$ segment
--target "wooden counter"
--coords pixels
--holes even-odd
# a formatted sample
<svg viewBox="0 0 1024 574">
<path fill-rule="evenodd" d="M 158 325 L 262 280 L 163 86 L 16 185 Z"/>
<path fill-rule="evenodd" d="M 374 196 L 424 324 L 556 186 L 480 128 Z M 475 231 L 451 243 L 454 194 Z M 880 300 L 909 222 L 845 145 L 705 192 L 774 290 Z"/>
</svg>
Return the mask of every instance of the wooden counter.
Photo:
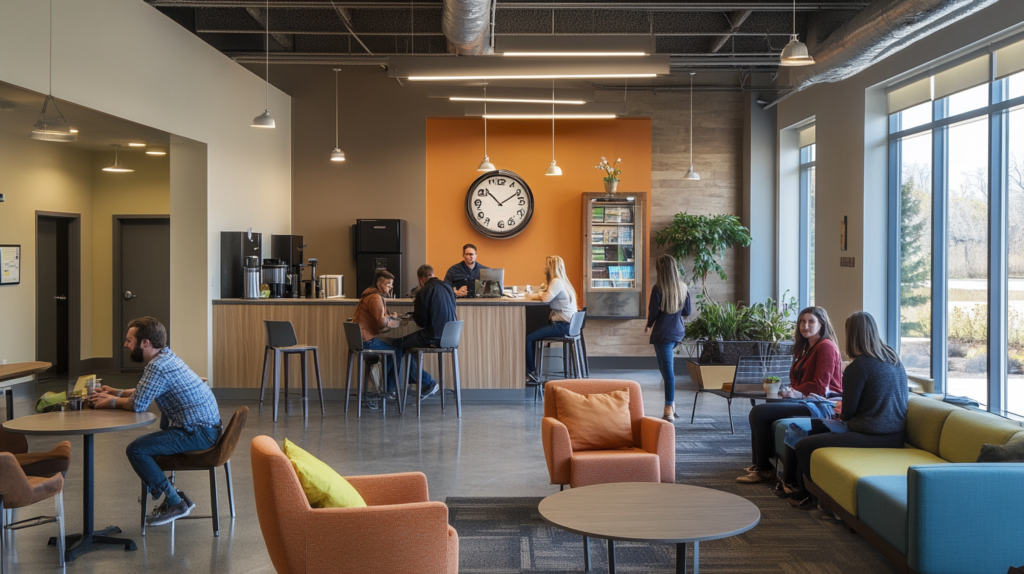
<svg viewBox="0 0 1024 574">
<path fill-rule="evenodd" d="M 270 299 L 254 300 L 226 299 L 213 301 L 213 375 L 211 383 L 214 388 L 260 388 L 265 342 L 263 320 L 292 321 L 299 344 L 318 345 L 324 389 L 344 389 L 348 351 L 342 325 L 353 315 L 358 299 Z M 525 339 L 527 332 L 547 323 L 548 304 L 517 299 L 458 299 L 456 316 L 465 322 L 459 349 L 461 384 L 463 389 L 515 390 L 525 388 Z M 388 299 L 388 311 L 400 314 L 412 311 L 412 299 Z M 410 325 L 382 333 L 382 337 L 400 337 L 417 329 L 410 321 Z M 292 381 L 300 382 L 298 360 L 293 359 L 291 363 Z M 425 359 L 427 370 L 436 375 L 436 364 L 433 359 Z"/>
</svg>

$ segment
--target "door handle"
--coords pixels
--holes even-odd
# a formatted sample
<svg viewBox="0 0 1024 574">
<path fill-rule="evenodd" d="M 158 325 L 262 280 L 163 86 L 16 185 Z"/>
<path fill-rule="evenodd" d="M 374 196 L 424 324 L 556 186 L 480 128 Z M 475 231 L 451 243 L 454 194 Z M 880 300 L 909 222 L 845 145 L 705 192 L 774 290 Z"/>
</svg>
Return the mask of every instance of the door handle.
<svg viewBox="0 0 1024 574">
<path fill-rule="evenodd" d="M 124 300 L 128 300 L 138 297 L 135 295 L 130 291 L 126 291 L 124 295 Z"/>
<path fill-rule="evenodd" d="M 64 301 L 68 298 L 67 297 L 63 295 L 59 296 L 55 296 L 54 298 L 55 300 Z"/>
</svg>

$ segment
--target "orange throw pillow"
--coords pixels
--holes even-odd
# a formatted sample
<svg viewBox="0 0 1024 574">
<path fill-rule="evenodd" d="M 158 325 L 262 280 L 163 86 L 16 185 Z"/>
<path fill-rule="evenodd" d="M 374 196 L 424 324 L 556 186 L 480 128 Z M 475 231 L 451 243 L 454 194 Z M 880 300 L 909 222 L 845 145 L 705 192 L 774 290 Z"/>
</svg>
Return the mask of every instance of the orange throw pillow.
<svg viewBox="0 0 1024 574">
<path fill-rule="evenodd" d="M 629 406 L 629 389 L 625 388 L 613 392 L 584 395 L 557 386 L 554 390 L 557 410 L 557 419 L 567 427 L 573 451 L 622 449 L 634 447 Z"/>
</svg>

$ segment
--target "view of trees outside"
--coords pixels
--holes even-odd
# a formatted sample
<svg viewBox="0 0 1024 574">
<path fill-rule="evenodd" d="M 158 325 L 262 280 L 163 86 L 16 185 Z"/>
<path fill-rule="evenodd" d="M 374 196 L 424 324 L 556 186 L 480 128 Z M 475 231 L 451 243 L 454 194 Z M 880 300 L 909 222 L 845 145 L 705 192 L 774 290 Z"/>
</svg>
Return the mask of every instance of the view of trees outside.
<svg viewBox="0 0 1024 574">
<path fill-rule="evenodd" d="M 932 164 L 931 160 L 932 146 L 931 131 L 901 140 L 902 159 L 900 187 L 901 195 L 901 285 L 900 293 L 901 337 L 901 359 L 908 374 L 931 378 L 931 256 Z"/>
<path fill-rule="evenodd" d="M 1008 238 L 1009 282 L 1008 353 L 1007 410 L 1024 418 L 1024 108 L 1009 113 L 1008 156 Z M 1016 79 L 1021 80 L 1018 85 L 1024 84 L 1024 75 L 1018 74 Z M 1014 90 L 1014 82 L 1010 81 L 1011 96 Z"/>
</svg>

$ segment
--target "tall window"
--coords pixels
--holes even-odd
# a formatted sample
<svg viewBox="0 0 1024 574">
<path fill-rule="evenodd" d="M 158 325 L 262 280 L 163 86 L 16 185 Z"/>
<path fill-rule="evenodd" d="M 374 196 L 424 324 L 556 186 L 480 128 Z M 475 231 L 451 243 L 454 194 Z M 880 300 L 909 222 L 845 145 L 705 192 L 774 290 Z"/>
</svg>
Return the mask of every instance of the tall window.
<svg viewBox="0 0 1024 574">
<path fill-rule="evenodd" d="M 813 306 L 815 299 L 815 183 L 816 161 L 815 129 L 813 125 L 800 131 L 800 279 L 800 300 L 801 306 Z"/>
<path fill-rule="evenodd" d="M 898 266 L 898 317 L 892 317 L 899 334 L 899 352 L 908 374 L 934 378 L 938 390 L 976 400 L 982 408 L 1017 418 L 1024 418 L 1024 44 L 1003 43 L 992 53 L 977 54 L 929 77 L 917 78 L 890 91 L 890 187 L 892 214 L 890 224 L 899 241 L 891 247 L 892 271 Z"/>
</svg>

